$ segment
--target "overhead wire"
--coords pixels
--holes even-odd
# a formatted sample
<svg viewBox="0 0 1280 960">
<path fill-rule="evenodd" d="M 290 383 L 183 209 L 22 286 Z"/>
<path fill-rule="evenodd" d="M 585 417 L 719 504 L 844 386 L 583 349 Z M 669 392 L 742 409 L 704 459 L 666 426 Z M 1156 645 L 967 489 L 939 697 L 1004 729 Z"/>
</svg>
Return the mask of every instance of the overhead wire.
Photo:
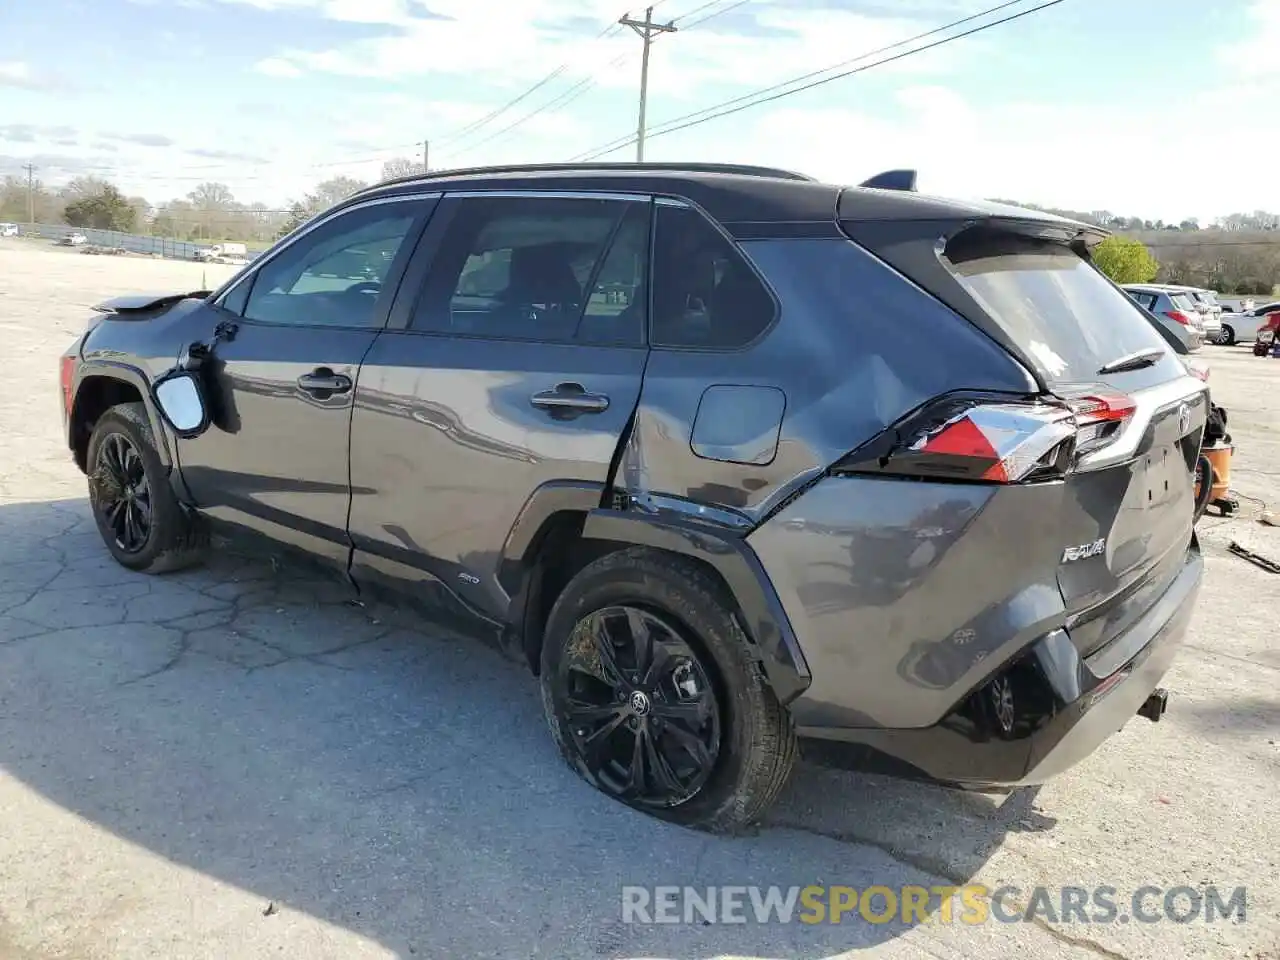
<svg viewBox="0 0 1280 960">
<path fill-rule="evenodd" d="M 646 139 L 672 131 L 664 128 L 673 127 L 680 129 L 693 125 L 698 118 L 710 120 L 795 93 L 881 65 L 983 31 L 1064 1 L 1051 0 L 1012 16 L 991 22 L 972 29 L 861 67 L 824 77 L 823 75 L 957 28 L 1027 2 L 1027 0 L 1005 0 L 1000 3 L 907 38 L 864 52 L 853 57 L 757 90 L 726 100 L 655 125 L 646 131 Z M 594 159 L 635 143 L 635 134 L 629 134 L 574 156 L 571 161 Z M 817 82 L 795 86 L 820 77 Z M 777 91 L 784 91 L 777 96 L 767 96 Z"/>
<path fill-rule="evenodd" d="M 432 143 L 442 147 L 475 133 L 550 83 L 563 76 L 572 69 L 572 65 L 566 62 L 560 64 L 550 72 L 514 98 L 477 120 L 457 130 L 432 139 Z M 491 137 L 453 152 L 456 154 L 472 150 L 517 127 L 548 109 L 559 109 L 548 104 L 526 115 L 519 121 L 504 128 Z M 616 19 L 594 36 L 591 42 L 609 38 L 622 30 L 621 25 Z M 570 90 L 584 93 L 596 83 L 590 78 L 584 78 L 573 85 Z M 559 96 L 551 104 L 566 105 L 578 96 L 570 96 L 562 102 Z M 656 9 L 668 0 L 656 0 L 651 9 Z M 711 0 L 717 4 L 723 0 Z M 562 96 L 570 93 L 566 90 Z"/>
<path fill-rule="evenodd" d="M 692 22 L 683 24 L 682 29 L 687 31 L 718 17 L 733 11 L 753 1 L 751 0 L 738 0 L 721 9 L 713 11 Z M 714 5 L 714 3 L 708 3 L 676 19 L 675 23 L 680 23 L 684 20 L 702 10 Z M 715 0 L 716 4 L 722 0 Z"/>
</svg>

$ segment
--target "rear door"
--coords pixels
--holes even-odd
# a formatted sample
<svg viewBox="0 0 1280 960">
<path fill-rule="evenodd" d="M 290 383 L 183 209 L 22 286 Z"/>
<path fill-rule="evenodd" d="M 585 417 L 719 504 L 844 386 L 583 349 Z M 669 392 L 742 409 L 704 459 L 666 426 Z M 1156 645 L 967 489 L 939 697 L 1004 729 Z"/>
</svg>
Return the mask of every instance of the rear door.
<svg viewBox="0 0 1280 960">
<path fill-rule="evenodd" d="M 477 194 L 446 197 L 434 218 L 393 312 L 391 324 L 366 357 L 356 395 L 352 429 L 350 534 L 355 545 L 353 574 L 443 584 L 475 611 L 500 619 L 510 598 L 497 573 L 505 540 L 536 490 L 567 482 L 605 490 L 615 453 L 637 405 L 646 359 L 647 279 L 651 205 L 648 198 Z"/>
<path fill-rule="evenodd" d="M 1081 431 L 1076 469 L 1068 477 L 1060 525 L 1063 549 L 1057 578 L 1069 612 L 1072 638 L 1087 654 L 1116 636 L 1138 617 L 1181 569 L 1192 534 L 1194 470 L 1208 407 L 1204 383 L 1193 378 L 1130 301 L 1067 245 L 1009 234 L 967 244 L 962 237 L 948 244 L 946 262 L 964 290 L 1025 354 L 1054 393 L 1094 410 L 1094 425 Z"/>
<path fill-rule="evenodd" d="M 350 417 L 360 363 L 381 329 L 410 250 L 435 200 L 403 198 L 354 206 L 320 222 L 271 255 L 260 268 L 229 289 L 210 313 L 210 326 L 220 320 L 235 323 L 234 337 L 217 344 L 213 396 L 218 412 L 213 430 L 178 445 L 181 474 L 196 502 L 213 517 L 256 530 L 345 566 L 351 551 L 345 528 L 350 497 L 348 465 Z"/>
</svg>

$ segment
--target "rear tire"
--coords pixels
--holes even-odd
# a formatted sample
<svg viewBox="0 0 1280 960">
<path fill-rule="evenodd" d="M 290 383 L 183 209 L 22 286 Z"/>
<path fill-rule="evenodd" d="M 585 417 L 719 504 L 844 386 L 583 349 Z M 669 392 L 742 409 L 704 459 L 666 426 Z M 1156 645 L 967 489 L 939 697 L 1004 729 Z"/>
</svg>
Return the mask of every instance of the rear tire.
<svg viewBox="0 0 1280 960">
<path fill-rule="evenodd" d="M 125 568 L 157 574 L 181 569 L 203 561 L 209 542 L 207 525 L 180 504 L 170 486 L 168 472 L 160 462 L 145 405 L 135 402 L 114 406 L 99 418 L 90 437 L 86 461 L 90 504 L 100 533 L 111 555 Z"/>
<path fill-rule="evenodd" d="M 544 710 L 554 740 L 570 767 L 605 794 L 660 818 L 711 832 L 736 832 L 756 822 L 775 801 L 788 779 L 796 758 L 796 738 L 790 714 L 778 702 L 720 584 L 700 566 L 684 558 L 638 547 L 603 556 L 580 571 L 562 592 L 549 615 L 541 657 L 541 687 Z"/>
</svg>

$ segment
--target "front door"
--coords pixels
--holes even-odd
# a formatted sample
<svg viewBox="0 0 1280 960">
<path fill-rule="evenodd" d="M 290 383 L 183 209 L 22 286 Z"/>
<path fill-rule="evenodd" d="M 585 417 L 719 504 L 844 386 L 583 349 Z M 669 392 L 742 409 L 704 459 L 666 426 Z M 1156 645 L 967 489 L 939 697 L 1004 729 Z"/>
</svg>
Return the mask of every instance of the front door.
<svg viewBox="0 0 1280 960">
<path fill-rule="evenodd" d="M 406 284 L 394 316 L 404 315 L 405 329 L 388 329 L 375 343 L 362 369 L 352 427 L 352 507 L 353 573 L 441 583 L 475 611 L 500 620 L 510 598 L 498 575 L 504 542 L 537 489 L 564 481 L 603 488 L 639 396 L 646 357 L 647 257 L 652 204 L 642 199 L 477 195 L 444 199 L 421 246 L 432 255 L 420 292 Z"/>
<path fill-rule="evenodd" d="M 429 211 L 430 201 L 407 200 L 356 206 L 318 224 L 278 252 L 224 296 L 213 312 L 236 327 L 233 337 L 217 344 L 213 383 L 216 424 L 202 436 L 178 444 L 181 475 L 197 504 L 213 517 L 246 526 L 346 566 L 350 552 L 346 523 L 349 500 L 349 442 L 351 413 L 361 362 L 382 328 L 405 261 Z"/>
</svg>

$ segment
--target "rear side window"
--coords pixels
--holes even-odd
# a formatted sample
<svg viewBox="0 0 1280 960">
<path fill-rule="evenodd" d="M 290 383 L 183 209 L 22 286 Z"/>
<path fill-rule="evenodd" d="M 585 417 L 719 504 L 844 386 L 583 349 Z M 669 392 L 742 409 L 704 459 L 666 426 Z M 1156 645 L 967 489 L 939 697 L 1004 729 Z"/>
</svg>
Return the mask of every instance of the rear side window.
<svg viewBox="0 0 1280 960">
<path fill-rule="evenodd" d="M 1092 379 L 1108 362 L 1140 350 L 1165 347 L 1165 342 L 1128 298 L 1090 264 L 1065 245 L 999 234 L 989 234 L 970 240 L 958 238 L 946 249 L 950 268 L 967 292 L 1029 357 L 1048 381 L 1066 382 Z"/>
<path fill-rule="evenodd" d="M 734 245 L 699 212 L 687 207 L 658 206 L 654 241 L 652 339 L 654 346 L 693 348 L 731 349 L 746 345 L 766 330 L 773 321 L 776 309 L 772 296 Z"/>
<path fill-rule="evenodd" d="M 1147 310 L 1151 310 L 1154 308 L 1157 298 L 1154 294 L 1142 291 L 1127 291 L 1128 295 Z"/>
</svg>

